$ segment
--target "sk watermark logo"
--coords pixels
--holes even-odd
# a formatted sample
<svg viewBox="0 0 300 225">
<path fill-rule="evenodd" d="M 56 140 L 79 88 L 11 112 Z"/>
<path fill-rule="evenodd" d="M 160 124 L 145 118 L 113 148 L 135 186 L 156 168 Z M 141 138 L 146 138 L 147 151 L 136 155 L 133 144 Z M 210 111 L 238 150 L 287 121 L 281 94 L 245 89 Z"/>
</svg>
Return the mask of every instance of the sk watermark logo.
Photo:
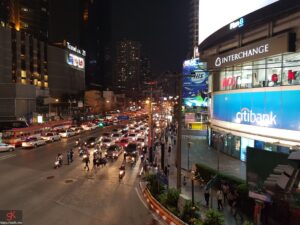
<svg viewBox="0 0 300 225">
<path fill-rule="evenodd" d="M 276 122 L 277 115 L 273 114 L 272 110 L 271 112 L 266 114 L 264 113 L 256 113 L 251 110 L 250 110 L 247 108 L 242 108 L 240 112 L 236 113 L 236 121 L 234 122 L 241 123 L 247 123 L 260 126 L 276 126 L 277 124 L 277 120 Z"/>
<path fill-rule="evenodd" d="M 22 217 L 22 211 L 20 210 L 0 210 L 0 225 L 13 225 L 11 224 L 17 225 L 21 225 L 23 224 Z"/>
</svg>

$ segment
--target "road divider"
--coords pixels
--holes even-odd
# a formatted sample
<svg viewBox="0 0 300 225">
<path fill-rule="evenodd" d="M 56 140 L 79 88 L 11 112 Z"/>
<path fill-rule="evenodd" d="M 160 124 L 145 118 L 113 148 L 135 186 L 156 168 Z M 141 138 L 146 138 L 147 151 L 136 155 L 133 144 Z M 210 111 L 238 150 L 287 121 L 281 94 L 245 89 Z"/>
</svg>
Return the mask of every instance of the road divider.
<svg viewBox="0 0 300 225">
<path fill-rule="evenodd" d="M 166 224 L 173 225 L 187 225 L 186 223 L 181 220 L 173 214 L 163 206 L 152 196 L 145 183 L 144 182 L 140 182 L 140 188 L 147 203 L 149 208 L 150 209 L 156 213 Z"/>
</svg>

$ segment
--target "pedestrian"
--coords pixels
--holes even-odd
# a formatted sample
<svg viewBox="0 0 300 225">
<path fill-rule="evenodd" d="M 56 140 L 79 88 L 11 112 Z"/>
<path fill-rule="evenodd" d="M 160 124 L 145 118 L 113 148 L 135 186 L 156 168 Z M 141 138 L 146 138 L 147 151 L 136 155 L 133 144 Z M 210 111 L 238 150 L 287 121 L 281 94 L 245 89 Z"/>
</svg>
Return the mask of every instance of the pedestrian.
<svg viewBox="0 0 300 225">
<path fill-rule="evenodd" d="M 85 161 L 85 163 L 84 169 L 88 169 L 86 170 L 89 171 L 89 165 L 90 161 L 89 157 L 86 157 L 84 163 Z"/>
<path fill-rule="evenodd" d="M 236 220 L 238 215 L 239 216 L 241 221 L 243 221 L 243 217 L 240 210 L 241 206 L 241 199 L 239 195 L 237 189 L 234 193 L 234 199 L 232 207 L 233 207 L 233 215 Z"/>
<path fill-rule="evenodd" d="M 223 203 L 222 205 L 223 198 L 223 194 L 221 188 L 219 188 L 217 192 L 216 199 L 217 197 L 218 210 L 223 210 Z"/>
<path fill-rule="evenodd" d="M 227 200 L 228 203 L 229 186 L 227 182 L 226 181 L 223 185 L 222 183 L 222 188 L 224 199 L 224 206 Z"/>
<path fill-rule="evenodd" d="M 67 160 L 68 166 L 70 163 L 71 159 L 71 155 L 70 151 L 67 151 Z"/>
<path fill-rule="evenodd" d="M 71 147 L 70 154 L 70 159 L 72 163 L 73 161 L 74 152 L 72 148 Z"/>
<path fill-rule="evenodd" d="M 169 155 L 171 152 L 171 145 L 169 145 L 168 150 Z"/>
<path fill-rule="evenodd" d="M 96 164 L 98 164 L 97 161 L 98 163 L 97 159 L 97 155 L 95 155 L 93 159 L 93 168 L 92 169 L 96 171 L 96 169 L 98 165 Z"/>
<path fill-rule="evenodd" d="M 210 188 L 206 187 L 205 189 L 204 196 L 206 204 L 207 209 L 209 206 L 210 192 Z"/>
</svg>

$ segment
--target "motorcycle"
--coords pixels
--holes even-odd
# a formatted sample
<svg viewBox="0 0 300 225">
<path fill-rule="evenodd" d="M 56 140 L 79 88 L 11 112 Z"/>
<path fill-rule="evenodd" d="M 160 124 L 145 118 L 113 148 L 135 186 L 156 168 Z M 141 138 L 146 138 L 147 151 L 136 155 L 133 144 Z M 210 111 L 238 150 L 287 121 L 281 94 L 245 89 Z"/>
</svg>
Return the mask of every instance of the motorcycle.
<svg viewBox="0 0 300 225">
<path fill-rule="evenodd" d="M 121 181 L 125 174 L 125 168 L 120 168 L 119 175 L 119 181 Z"/>
<path fill-rule="evenodd" d="M 131 166 L 132 167 L 133 167 L 135 163 L 135 157 L 131 157 L 131 162 L 130 160 Z"/>
<path fill-rule="evenodd" d="M 62 160 L 56 160 L 54 163 L 54 169 L 56 169 L 62 166 Z"/>
<path fill-rule="evenodd" d="M 141 158 L 141 162 L 145 161 L 144 160 L 144 155 L 143 154 L 139 157 Z"/>
</svg>

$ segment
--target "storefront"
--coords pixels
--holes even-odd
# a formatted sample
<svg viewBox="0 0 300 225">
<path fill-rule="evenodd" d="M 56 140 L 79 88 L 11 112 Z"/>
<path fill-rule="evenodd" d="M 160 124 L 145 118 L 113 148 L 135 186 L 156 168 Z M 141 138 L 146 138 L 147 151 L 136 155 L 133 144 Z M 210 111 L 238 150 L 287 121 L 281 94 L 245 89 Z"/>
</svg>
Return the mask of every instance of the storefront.
<svg viewBox="0 0 300 225">
<path fill-rule="evenodd" d="M 300 118 L 298 115 L 300 111 L 300 104 L 297 102 L 300 98 L 300 63 L 300 53 L 295 52 L 295 34 L 291 33 L 285 33 L 278 36 L 260 41 L 210 58 L 208 62 L 210 73 L 209 85 L 212 92 L 212 101 L 210 106 L 211 114 L 211 123 L 212 133 L 210 142 L 213 147 L 225 153 L 246 162 L 246 152 L 247 146 L 269 151 L 288 153 L 300 145 Z"/>
</svg>

